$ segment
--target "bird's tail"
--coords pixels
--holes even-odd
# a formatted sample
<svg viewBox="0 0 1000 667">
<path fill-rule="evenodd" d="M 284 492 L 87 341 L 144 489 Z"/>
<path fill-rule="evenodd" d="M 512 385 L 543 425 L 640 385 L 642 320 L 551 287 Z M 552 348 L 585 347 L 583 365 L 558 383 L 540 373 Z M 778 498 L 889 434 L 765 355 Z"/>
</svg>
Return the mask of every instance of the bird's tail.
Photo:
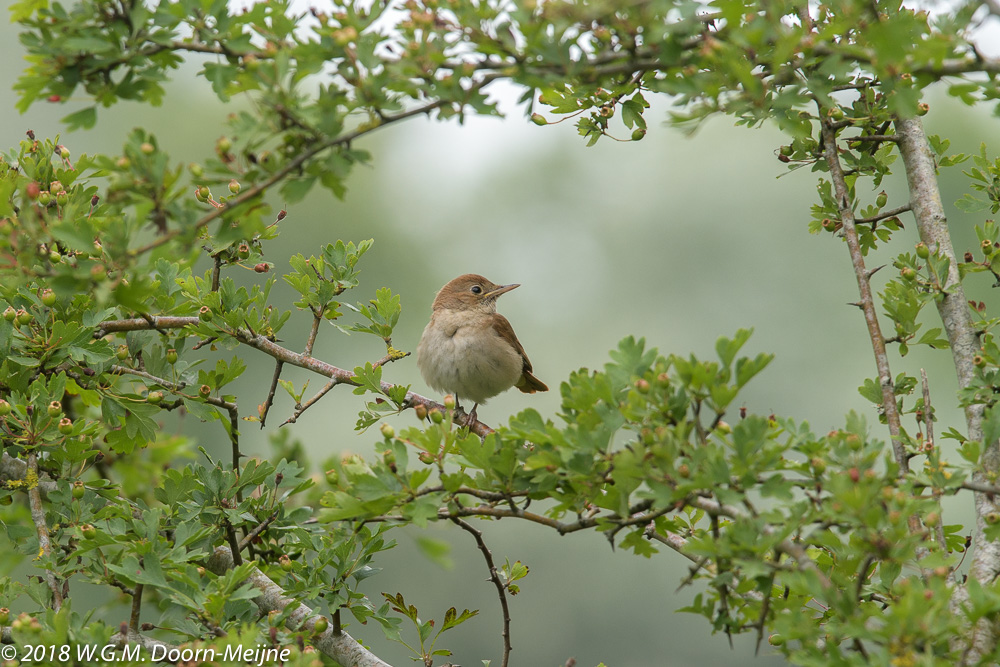
<svg viewBox="0 0 1000 667">
<path fill-rule="evenodd" d="M 548 391 L 549 387 L 528 371 L 524 371 L 520 379 L 515 385 L 521 392 L 531 394 L 541 391 Z"/>
</svg>

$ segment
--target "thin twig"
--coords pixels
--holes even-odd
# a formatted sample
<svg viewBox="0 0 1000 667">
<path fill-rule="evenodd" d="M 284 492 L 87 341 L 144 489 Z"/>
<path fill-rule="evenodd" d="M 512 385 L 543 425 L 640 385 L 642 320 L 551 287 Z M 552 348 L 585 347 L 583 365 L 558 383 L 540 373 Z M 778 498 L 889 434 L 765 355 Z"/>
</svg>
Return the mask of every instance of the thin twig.
<svg viewBox="0 0 1000 667">
<path fill-rule="evenodd" d="M 490 551 L 484 541 L 481 532 L 462 519 L 452 516 L 451 521 L 473 536 L 485 560 L 489 570 L 491 580 L 497 590 L 501 605 L 503 624 L 502 632 L 503 644 L 503 655 L 501 667 L 508 667 L 509 657 L 511 651 L 510 632 L 510 618 L 508 605 L 506 597 L 506 588 L 500 578 L 496 568 Z"/>
<path fill-rule="evenodd" d="M 894 391 L 893 381 L 885 345 L 885 339 L 882 334 L 871 288 L 866 270 L 844 173 L 839 159 L 836 133 L 825 120 L 822 127 L 824 154 L 834 187 L 838 211 L 854 269 L 860 295 L 860 303 L 863 310 L 871 344 L 875 357 L 882 397 L 881 405 L 889 428 L 895 459 L 900 468 L 900 476 L 905 476 L 909 471 L 908 457 L 901 436 L 900 417 Z"/>
<path fill-rule="evenodd" d="M 884 211 L 883 211 L 876 215 L 868 218 L 855 218 L 855 224 L 869 224 L 900 215 L 911 210 L 910 204 L 906 204 L 893 209 Z"/>
<path fill-rule="evenodd" d="M 308 409 L 317 402 L 339 383 L 333 380 L 328 383 L 304 404 L 298 405 L 292 416 L 285 420 L 280 426 L 284 426 L 288 424 L 295 423 L 300 416 Z"/>
<path fill-rule="evenodd" d="M 139 627 L 143 589 L 143 583 L 137 583 L 132 598 L 132 604 L 130 616 L 129 627 L 130 632 L 138 632 L 140 625 Z"/>
<path fill-rule="evenodd" d="M 261 522 L 254 528 L 239 542 L 238 547 L 240 551 L 250 545 L 256 537 L 260 535 L 277 517 L 279 513 L 279 509 L 275 509 L 265 520 Z"/>
<path fill-rule="evenodd" d="M 39 555 L 49 556 L 52 550 L 50 538 L 41 497 L 37 484 L 32 484 L 28 489 L 30 512 L 32 519 L 35 524 L 39 543 Z M 45 580 L 53 595 L 53 607 L 55 611 L 59 611 L 63 602 L 63 594 L 54 572 L 46 567 L 44 576 Z M 29 479 L 38 480 L 38 475 L 37 453 L 32 449 L 27 453 L 27 474 Z"/>
<path fill-rule="evenodd" d="M 283 364 L 282 360 L 277 360 L 267 396 L 260 411 L 260 425 L 262 430 L 265 426 L 266 418 L 273 403 L 282 370 Z"/>
<path fill-rule="evenodd" d="M 925 436 L 925 443 L 932 448 L 936 448 L 933 423 L 933 412 L 930 395 L 928 378 L 925 369 L 921 368 L 920 371 L 922 387 L 923 403 L 923 416 Z M 935 528 L 935 538 L 940 549 L 947 550 L 944 529 L 944 523 L 940 518 L 943 510 L 938 496 L 936 500 L 937 511 L 939 519 Z M 948 576 L 953 576 L 950 572 Z"/>
</svg>

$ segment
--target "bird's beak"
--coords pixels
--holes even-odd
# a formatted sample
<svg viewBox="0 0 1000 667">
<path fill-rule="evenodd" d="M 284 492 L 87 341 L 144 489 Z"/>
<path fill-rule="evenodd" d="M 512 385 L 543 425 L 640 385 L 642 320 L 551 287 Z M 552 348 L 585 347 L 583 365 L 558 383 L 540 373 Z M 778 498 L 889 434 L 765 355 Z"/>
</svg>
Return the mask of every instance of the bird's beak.
<svg viewBox="0 0 1000 667">
<path fill-rule="evenodd" d="M 494 299 L 505 293 L 510 291 L 520 286 L 520 284 L 511 284 L 507 285 L 501 286 L 494 290 L 485 294 L 483 298 L 489 298 Z"/>
</svg>

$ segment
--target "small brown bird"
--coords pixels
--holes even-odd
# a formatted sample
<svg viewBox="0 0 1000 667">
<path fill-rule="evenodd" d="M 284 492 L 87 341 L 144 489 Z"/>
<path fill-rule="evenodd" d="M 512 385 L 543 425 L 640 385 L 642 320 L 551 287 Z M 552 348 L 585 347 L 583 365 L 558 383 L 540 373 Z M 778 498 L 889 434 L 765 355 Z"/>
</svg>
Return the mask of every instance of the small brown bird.
<svg viewBox="0 0 1000 667">
<path fill-rule="evenodd" d="M 437 294 L 432 307 L 432 315 L 417 347 L 417 364 L 423 378 L 435 390 L 455 394 L 457 406 L 460 397 L 475 402 L 469 417 L 474 423 L 478 405 L 514 386 L 526 394 L 549 390 L 547 386 L 532 374 L 532 366 L 509 321 L 495 311 L 498 296 L 517 288 L 518 284 L 498 285 L 477 274 L 465 274 L 447 283 Z"/>
</svg>

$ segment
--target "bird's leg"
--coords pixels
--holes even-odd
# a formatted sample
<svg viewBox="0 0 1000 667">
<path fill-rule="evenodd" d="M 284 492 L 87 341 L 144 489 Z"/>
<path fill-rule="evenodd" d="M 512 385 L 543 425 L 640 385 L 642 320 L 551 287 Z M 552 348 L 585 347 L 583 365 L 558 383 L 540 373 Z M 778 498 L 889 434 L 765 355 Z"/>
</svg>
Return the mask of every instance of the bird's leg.
<svg viewBox="0 0 1000 667">
<path fill-rule="evenodd" d="M 477 411 L 478 403 L 475 403 L 474 406 L 469 414 L 469 419 L 467 423 L 470 427 L 477 422 Z"/>
</svg>

